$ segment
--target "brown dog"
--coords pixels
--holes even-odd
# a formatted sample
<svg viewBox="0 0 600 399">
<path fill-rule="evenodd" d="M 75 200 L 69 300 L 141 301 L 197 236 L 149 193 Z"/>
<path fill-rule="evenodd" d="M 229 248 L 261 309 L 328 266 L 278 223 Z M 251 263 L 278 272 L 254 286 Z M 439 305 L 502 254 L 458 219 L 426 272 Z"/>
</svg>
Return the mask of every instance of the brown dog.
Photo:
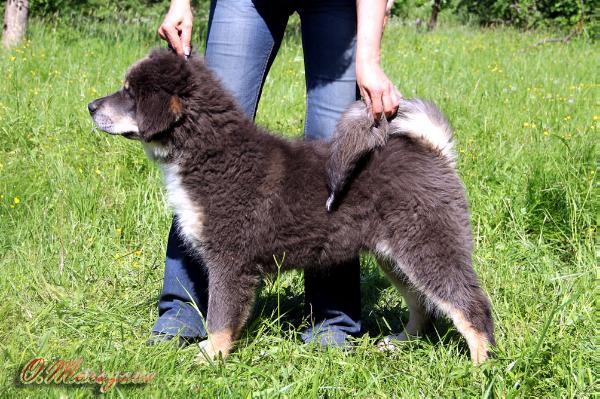
<svg viewBox="0 0 600 399">
<path fill-rule="evenodd" d="M 477 363 L 487 359 L 489 348 L 494 342 L 490 303 L 480 287 L 471 265 L 471 241 L 468 209 L 463 186 L 455 171 L 451 130 L 445 118 L 432 104 L 417 100 L 404 100 L 397 117 L 389 122 L 371 120 L 362 102 L 354 104 L 341 118 L 332 144 L 322 142 L 290 141 L 268 134 L 247 118 L 198 56 L 187 61 L 165 50 L 158 50 L 129 68 L 123 88 L 112 95 L 93 101 L 88 107 L 97 126 L 109 133 L 141 141 L 150 157 L 158 162 L 164 172 L 169 200 L 178 217 L 181 232 L 190 247 L 201 255 L 207 267 L 209 279 L 209 299 L 207 321 L 209 339 L 202 345 L 209 356 L 227 356 L 250 314 L 261 275 L 276 271 L 272 256 L 285 256 L 285 268 L 322 268 L 354 258 L 362 251 L 372 251 L 379 259 L 383 270 L 404 296 L 410 312 L 410 318 L 402 337 L 419 334 L 436 311 L 450 317 L 469 345 L 472 360 Z"/>
</svg>

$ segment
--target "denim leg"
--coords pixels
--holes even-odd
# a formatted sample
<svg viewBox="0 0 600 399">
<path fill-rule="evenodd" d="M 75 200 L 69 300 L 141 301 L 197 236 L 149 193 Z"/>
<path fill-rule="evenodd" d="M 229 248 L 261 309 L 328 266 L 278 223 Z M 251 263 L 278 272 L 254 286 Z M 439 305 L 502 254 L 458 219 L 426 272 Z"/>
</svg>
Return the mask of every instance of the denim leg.
<svg viewBox="0 0 600 399">
<path fill-rule="evenodd" d="M 205 58 L 208 66 L 215 72 L 241 105 L 248 116 L 253 118 L 265 76 L 272 63 L 281 42 L 290 11 L 286 6 L 287 2 L 274 2 L 270 5 L 268 0 L 218 0 L 211 3 Z M 163 290 L 159 299 L 159 317 L 152 332 L 185 337 L 206 337 L 206 332 L 201 316 L 191 303 L 195 302 L 205 319 L 208 301 L 208 277 L 201 259 L 186 252 L 185 244 L 176 227 L 175 218 L 169 236 L 165 266 Z"/>
<path fill-rule="evenodd" d="M 347 106 L 357 99 L 355 67 L 356 11 L 354 0 L 332 0 L 326 1 L 308 0 L 303 3 L 299 10 L 301 22 L 306 75 L 307 95 L 307 109 L 305 127 L 305 137 L 309 139 L 327 139 L 331 137 L 338 119 Z M 329 266 L 327 271 L 313 270 L 305 270 L 305 310 L 311 317 L 314 326 L 301 335 L 306 342 L 318 341 L 322 344 L 333 344 L 344 345 L 347 335 L 357 336 L 361 331 L 360 300 L 360 263 L 358 258 L 343 264 Z"/>
<path fill-rule="evenodd" d="M 212 0 L 205 57 L 208 66 L 215 72 L 249 117 L 254 118 L 265 78 L 271 66 L 280 46 L 291 10 L 288 1 L 252 0 Z"/>
<path fill-rule="evenodd" d="M 338 119 L 347 106 L 357 99 L 357 93 L 355 63 L 356 31 L 356 9 L 355 0 L 305 0 L 298 11 L 301 19 L 301 23 L 307 93 L 307 108 L 304 132 L 307 139 L 328 139 L 333 133 Z"/>
<path fill-rule="evenodd" d="M 206 332 L 203 321 L 206 315 L 208 286 L 208 280 L 205 268 L 200 259 L 196 258 L 186 251 L 185 245 L 177 230 L 177 219 L 174 218 L 169 235 L 167 247 L 163 288 L 159 301 L 159 317 L 153 329 L 154 333 L 173 335 L 179 335 L 183 337 L 206 337 Z M 196 304 L 198 310 L 191 304 Z"/>
</svg>

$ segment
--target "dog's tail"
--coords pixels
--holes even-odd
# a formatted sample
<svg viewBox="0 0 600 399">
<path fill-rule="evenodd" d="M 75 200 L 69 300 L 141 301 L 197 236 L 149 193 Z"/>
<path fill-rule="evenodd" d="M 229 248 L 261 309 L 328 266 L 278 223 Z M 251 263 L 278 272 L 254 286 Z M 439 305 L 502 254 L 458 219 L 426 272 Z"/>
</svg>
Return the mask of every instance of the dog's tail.
<svg viewBox="0 0 600 399">
<path fill-rule="evenodd" d="M 397 115 L 389 122 L 383 117 L 377 124 L 369 112 L 364 102 L 358 101 L 352 104 L 343 114 L 336 127 L 331 145 L 330 156 L 326 167 L 328 181 L 329 195 L 326 205 L 327 210 L 331 211 L 337 198 L 344 189 L 351 178 L 356 166 L 364 156 L 379 147 L 384 146 L 390 136 L 407 136 L 419 142 L 437 155 L 447 160 L 453 166 L 456 158 L 453 149 L 453 134 L 449 123 L 443 114 L 433 103 L 419 99 L 401 100 Z"/>
<path fill-rule="evenodd" d="M 435 104 L 421 99 L 411 99 L 402 101 L 399 107 L 396 117 L 389 122 L 389 135 L 405 135 L 420 142 L 434 152 L 448 160 L 454 165 L 456 156 L 453 150 L 454 145 L 452 129 L 449 122 Z"/>
</svg>

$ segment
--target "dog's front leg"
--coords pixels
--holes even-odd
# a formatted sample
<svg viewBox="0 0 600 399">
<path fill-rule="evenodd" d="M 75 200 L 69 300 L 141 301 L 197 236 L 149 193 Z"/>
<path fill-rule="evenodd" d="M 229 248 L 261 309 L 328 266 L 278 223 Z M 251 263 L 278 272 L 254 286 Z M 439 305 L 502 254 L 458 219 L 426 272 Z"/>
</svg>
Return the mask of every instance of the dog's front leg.
<svg viewBox="0 0 600 399">
<path fill-rule="evenodd" d="M 204 362 L 209 359 L 215 359 L 220 355 L 225 359 L 232 349 L 234 342 L 239 336 L 252 310 L 256 295 L 256 291 L 260 280 L 259 275 L 245 275 L 247 268 L 222 265 L 210 265 L 209 270 L 209 297 L 206 323 L 208 332 L 208 339 L 200 344 L 201 352 L 198 357 L 199 362 Z"/>
</svg>

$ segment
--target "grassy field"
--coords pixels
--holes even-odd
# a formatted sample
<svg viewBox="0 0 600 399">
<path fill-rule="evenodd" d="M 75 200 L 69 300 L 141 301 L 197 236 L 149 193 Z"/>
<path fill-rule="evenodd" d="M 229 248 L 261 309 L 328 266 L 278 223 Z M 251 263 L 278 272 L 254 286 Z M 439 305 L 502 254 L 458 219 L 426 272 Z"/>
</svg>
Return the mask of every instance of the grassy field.
<svg viewBox="0 0 600 399">
<path fill-rule="evenodd" d="M 436 101 L 455 126 L 459 152 L 458 168 L 468 190 L 475 241 L 474 265 L 493 304 L 498 344 L 495 358 L 480 367 L 471 366 L 465 342 L 448 322 L 440 321 L 435 332 L 424 339 L 406 343 L 396 353 L 382 354 L 373 345 L 380 336 L 400 329 L 407 316 L 405 305 L 368 256 L 363 259 L 363 314 L 368 333 L 349 351 L 318 351 L 302 345 L 298 335 L 303 326 L 301 276 L 295 272 L 264 283 L 254 318 L 229 361 L 211 366 L 193 366 L 198 347 L 149 346 L 144 345 L 157 314 L 156 303 L 161 286 L 166 238 L 171 216 L 157 167 L 146 159 L 139 144 L 93 132 L 85 104 L 118 88 L 127 66 L 153 47 L 163 45 L 154 34 L 157 20 L 66 24 L 33 22 L 28 42 L 16 50 L 0 52 L 0 352 L 4 363 L 0 373 L 0 397 L 95 397 L 99 385 L 22 385 L 18 378 L 23 367 L 32 357 L 84 359 L 83 369 L 112 372 L 143 371 L 157 374 L 147 385 L 118 385 L 108 392 L 109 397 L 447 397 L 598 397 L 597 239 L 599 194 L 596 178 L 600 132 L 600 51 L 597 43 L 576 40 L 566 45 L 551 44 L 522 52 L 545 34 L 448 26 L 426 35 L 393 21 L 386 32 L 383 51 L 384 67 L 407 98 L 417 95 Z M 258 122 L 289 137 L 301 135 L 304 110 L 304 83 L 301 48 L 292 28 L 268 79 L 258 115 Z"/>
</svg>

